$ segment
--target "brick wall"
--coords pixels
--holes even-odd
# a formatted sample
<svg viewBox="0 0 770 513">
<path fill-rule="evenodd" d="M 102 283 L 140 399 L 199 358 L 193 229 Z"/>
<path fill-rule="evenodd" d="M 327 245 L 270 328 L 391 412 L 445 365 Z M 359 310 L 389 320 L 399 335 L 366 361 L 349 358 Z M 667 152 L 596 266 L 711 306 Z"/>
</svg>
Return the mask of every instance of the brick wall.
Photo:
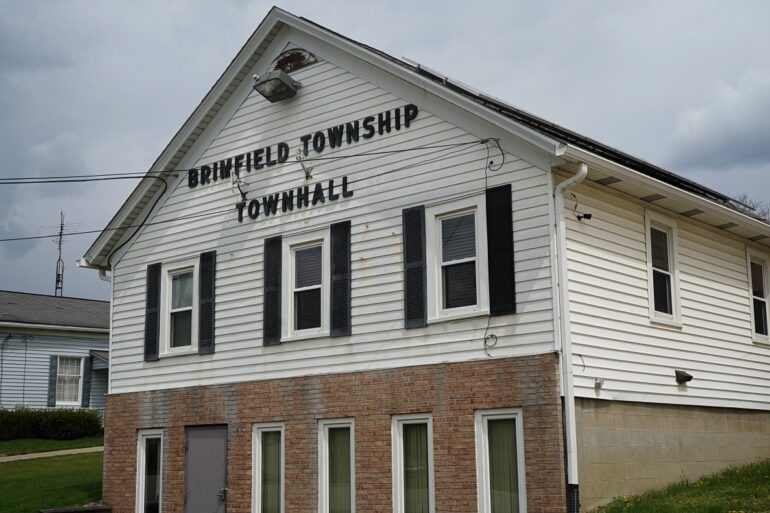
<svg viewBox="0 0 770 513">
<path fill-rule="evenodd" d="M 412 367 L 380 371 L 350 373 L 114 395 L 108 396 L 105 434 L 104 501 L 117 513 L 134 511 L 137 429 L 165 428 L 164 452 L 163 513 L 184 512 L 184 446 L 186 425 L 228 424 L 228 513 L 251 513 L 252 423 L 285 421 L 286 451 L 285 474 L 285 503 L 287 512 L 317 512 L 318 419 L 355 417 L 356 469 L 356 506 L 359 513 L 392 511 L 391 459 L 391 414 L 431 412 L 433 419 L 436 512 L 469 512 L 477 510 L 474 410 L 517 407 L 523 408 L 528 513 L 565 512 L 565 496 L 562 424 L 557 355 L 549 354 L 528 357 Z"/>
</svg>

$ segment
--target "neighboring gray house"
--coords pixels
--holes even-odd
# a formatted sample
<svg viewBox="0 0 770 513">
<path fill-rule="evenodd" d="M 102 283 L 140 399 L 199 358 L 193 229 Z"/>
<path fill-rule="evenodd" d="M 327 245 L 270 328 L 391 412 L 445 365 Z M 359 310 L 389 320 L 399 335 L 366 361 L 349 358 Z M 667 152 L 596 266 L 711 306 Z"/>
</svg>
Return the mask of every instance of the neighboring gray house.
<svg viewBox="0 0 770 513">
<path fill-rule="evenodd" d="M 0 291 L 0 408 L 85 407 L 103 409 L 108 386 L 109 328 L 109 302 L 84 299 L 5 291 Z"/>
</svg>

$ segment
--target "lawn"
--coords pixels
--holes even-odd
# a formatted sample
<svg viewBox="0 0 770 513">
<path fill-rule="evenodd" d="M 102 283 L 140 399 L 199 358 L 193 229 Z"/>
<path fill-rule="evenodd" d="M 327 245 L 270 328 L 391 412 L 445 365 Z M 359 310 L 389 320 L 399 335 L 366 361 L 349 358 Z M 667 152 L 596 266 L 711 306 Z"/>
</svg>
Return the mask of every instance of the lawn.
<svg viewBox="0 0 770 513">
<path fill-rule="evenodd" d="M 45 452 L 61 450 L 100 446 L 103 445 L 103 437 L 94 437 L 90 438 L 83 438 L 72 440 L 29 439 L 3 440 L 0 441 L 0 456 L 7 456 L 40 452 Z"/>
<path fill-rule="evenodd" d="M 103 453 L 91 453 L 0 463 L 0 513 L 36 513 L 40 508 L 62 507 L 86 504 L 100 499 L 102 490 L 102 471 Z"/>
<path fill-rule="evenodd" d="M 663 490 L 650 492 L 642 495 L 617 499 L 605 507 L 597 510 L 602 513 L 755 513 L 770 512 L 770 459 L 756 464 L 726 470 L 717 474 L 703 478 L 695 482 L 683 482 L 674 484 Z"/>
</svg>

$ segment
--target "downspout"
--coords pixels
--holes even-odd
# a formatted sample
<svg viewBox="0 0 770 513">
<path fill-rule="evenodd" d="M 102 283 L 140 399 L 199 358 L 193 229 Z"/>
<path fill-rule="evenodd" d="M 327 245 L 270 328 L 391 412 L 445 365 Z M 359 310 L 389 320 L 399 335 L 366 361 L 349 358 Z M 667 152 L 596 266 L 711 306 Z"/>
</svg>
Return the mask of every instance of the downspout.
<svg viewBox="0 0 770 513">
<path fill-rule="evenodd" d="M 557 186 L 554 193 L 555 204 L 557 253 L 556 258 L 559 294 L 560 330 L 562 344 L 561 353 L 562 374 L 564 397 L 564 414 L 566 437 L 567 492 L 567 513 L 578 513 L 580 504 L 579 498 L 576 420 L 573 375 L 569 299 L 566 248 L 566 226 L 564 212 L 564 192 L 583 181 L 586 177 L 588 168 L 586 163 L 581 162 L 577 173 Z"/>
</svg>

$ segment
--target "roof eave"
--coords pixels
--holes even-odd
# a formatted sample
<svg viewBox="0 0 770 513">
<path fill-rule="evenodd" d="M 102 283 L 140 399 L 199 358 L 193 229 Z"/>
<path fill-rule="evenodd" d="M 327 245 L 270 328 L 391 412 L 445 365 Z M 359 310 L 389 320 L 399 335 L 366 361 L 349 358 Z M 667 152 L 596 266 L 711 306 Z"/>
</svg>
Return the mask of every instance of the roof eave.
<svg viewBox="0 0 770 513">
<path fill-rule="evenodd" d="M 724 219 L 752 229 L 770 238 L 770 225 L 727 206 L 699 195 L 687 191 L 652 177 L 573 145 L 567 145 L 564 152 L 564 157 L 568 160 L 576 160 L 605 169 L 623 180 L 651 186 L 665 193 L 665 195 L 679 200 L 697 204 L 705 210 Z"/>
</svg>

